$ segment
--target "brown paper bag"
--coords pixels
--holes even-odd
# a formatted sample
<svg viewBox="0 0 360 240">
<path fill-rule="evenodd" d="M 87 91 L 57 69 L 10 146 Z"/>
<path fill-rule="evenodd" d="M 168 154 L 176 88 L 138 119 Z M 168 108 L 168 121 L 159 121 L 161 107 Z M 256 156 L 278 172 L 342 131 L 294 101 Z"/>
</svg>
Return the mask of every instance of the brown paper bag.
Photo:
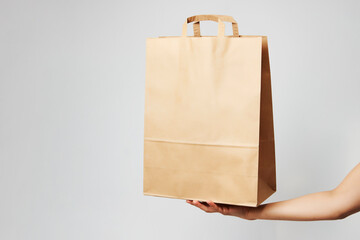
<svg viewBox="0 0 360 240">
<path fill-rule="evenodd" d="M 237 23 L 232 17 L 220 15 L 200 15 L 187 18 L 183 26 L 182 37 L 170 37 L 146 38 L 146 73 L 145 106 L 143 194 L 148 195 L 183 199 L 210 200 L 221 203 L 250 206 L 257 206 L 276 191 L 275 156 L 272 103 L 267 36 L 239 36 Z M 200 36 L 200 21 L 209 20 L 218 22 L 218 36 Z M 225 36 L 225 21 L 232 22 L 233 36 Z M 194 22 L 194 36 L 187 36 L 187 24 Z"/>
</svg>

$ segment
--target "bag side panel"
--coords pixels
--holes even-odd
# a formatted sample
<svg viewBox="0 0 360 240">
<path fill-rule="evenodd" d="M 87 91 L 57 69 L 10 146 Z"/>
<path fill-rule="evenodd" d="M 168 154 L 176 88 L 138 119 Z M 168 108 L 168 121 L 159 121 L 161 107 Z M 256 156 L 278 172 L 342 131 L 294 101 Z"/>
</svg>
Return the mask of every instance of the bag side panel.
<svg viewBox="0 0 360 240">
<path fill-rule="evenodd" d="M 259 166 L 258 201 L 258 205 L 260 204 L 273 194 L 276 190 L 276 175 L 275 152 L 274 134 L 273 117 L 272 97 L 271 82 L 270 69 L 268 48 L 267 37 L 263 37 L 262 46 L 262 65 L 261 88 L 261 95 L 260 118 L 260 134 L 259 157 Z"/>
</svg>

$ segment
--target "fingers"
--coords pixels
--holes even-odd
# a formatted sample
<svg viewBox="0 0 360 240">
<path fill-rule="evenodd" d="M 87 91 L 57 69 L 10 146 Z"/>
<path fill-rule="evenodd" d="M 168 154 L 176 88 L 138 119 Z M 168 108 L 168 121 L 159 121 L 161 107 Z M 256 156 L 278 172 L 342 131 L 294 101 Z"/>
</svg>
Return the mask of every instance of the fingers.
<svg viewBox="0 0 360 240">
<path fill-rule="evenodd" d="M 207 201 L 208 205 L 214 208 L 215 209 L 219 209 L 218 205 L 217 205 L 212 201 Z"/>
<path fill-rule="evenodd" d="M 193 204 L 191 205 L 195 206 L 206 212 L 210 212 L 209 211 L 208 207 L 202 204 L 197 200 L 192 200 L 192 201 L 188 203 Z"/>
<path fill-rule="evenodd" d="M 194 200 L 193 203 L 195 206 L 201 209 L 206 212 L 211 212 L 210 208 L 201 203 L 197 200 Z"/>
<path fill-rule="evenodd" d="M 212 201 L 207 201 L 208 205 L 213 209 L 215 209 L 213 210 L 222 214 L 226 213 L 224 212 L 224 208 L 220 206 Z"/>
<path fill-rule="evenodd" d="M 219 209 L 219 208 L 215 203 L 211 201 L 207 201 L 203 204 L 197 200 L 186 200 L 186 202 L 201 209 L 202 210 L 209 213 L 213 212 L 217 212 Z"/>
</svg>

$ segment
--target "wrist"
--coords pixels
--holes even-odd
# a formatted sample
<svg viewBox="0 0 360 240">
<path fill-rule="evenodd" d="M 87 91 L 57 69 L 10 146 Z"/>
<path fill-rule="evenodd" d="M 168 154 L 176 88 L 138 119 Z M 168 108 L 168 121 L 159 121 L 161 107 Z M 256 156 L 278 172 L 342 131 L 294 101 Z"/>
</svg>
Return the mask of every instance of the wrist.
<svg viewBox="0 0 360 240">
<path fill-rule="evenodd" d="M 265 206 L 266 205 L 260 205 L 262 206 L 254 207 L 249 207 L 248 209 L 247 218 L 248 220 L 252 220 L 261 219 L 261 214 Z"/>
</svg>

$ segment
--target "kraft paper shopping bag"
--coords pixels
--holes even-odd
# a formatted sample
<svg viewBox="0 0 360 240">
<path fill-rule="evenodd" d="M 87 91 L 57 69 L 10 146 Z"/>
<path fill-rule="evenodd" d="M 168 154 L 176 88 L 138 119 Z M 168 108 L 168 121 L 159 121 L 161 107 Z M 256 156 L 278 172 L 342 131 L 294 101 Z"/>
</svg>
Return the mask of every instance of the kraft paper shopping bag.
<svg viewBox="0 0 360 240">
<path fill-rule="evenodd" d="M 147 38 L 146 43 L 145 121 L 144 132 L 144 143 L 143 194 L 148 195 L 184 199 L 211 200 L 215 202 L 256 207 L 276 191 L 275 152 L 270 72 L 267 37 L 239 35 L 237 22 L 231 17 L 220 15 L 198 15 L 188 18 L 183 25 L 182 35 L 177 37 L 167 37 Z M 218 24 L 218 36 L 200 36 L 200 21 L 215 20 Z M 232 22 L 233 35 L 225 36 L 225 22 Z M 194 36 L 187 36 L 187 25 L 193 22 Z"/>
</svg>

